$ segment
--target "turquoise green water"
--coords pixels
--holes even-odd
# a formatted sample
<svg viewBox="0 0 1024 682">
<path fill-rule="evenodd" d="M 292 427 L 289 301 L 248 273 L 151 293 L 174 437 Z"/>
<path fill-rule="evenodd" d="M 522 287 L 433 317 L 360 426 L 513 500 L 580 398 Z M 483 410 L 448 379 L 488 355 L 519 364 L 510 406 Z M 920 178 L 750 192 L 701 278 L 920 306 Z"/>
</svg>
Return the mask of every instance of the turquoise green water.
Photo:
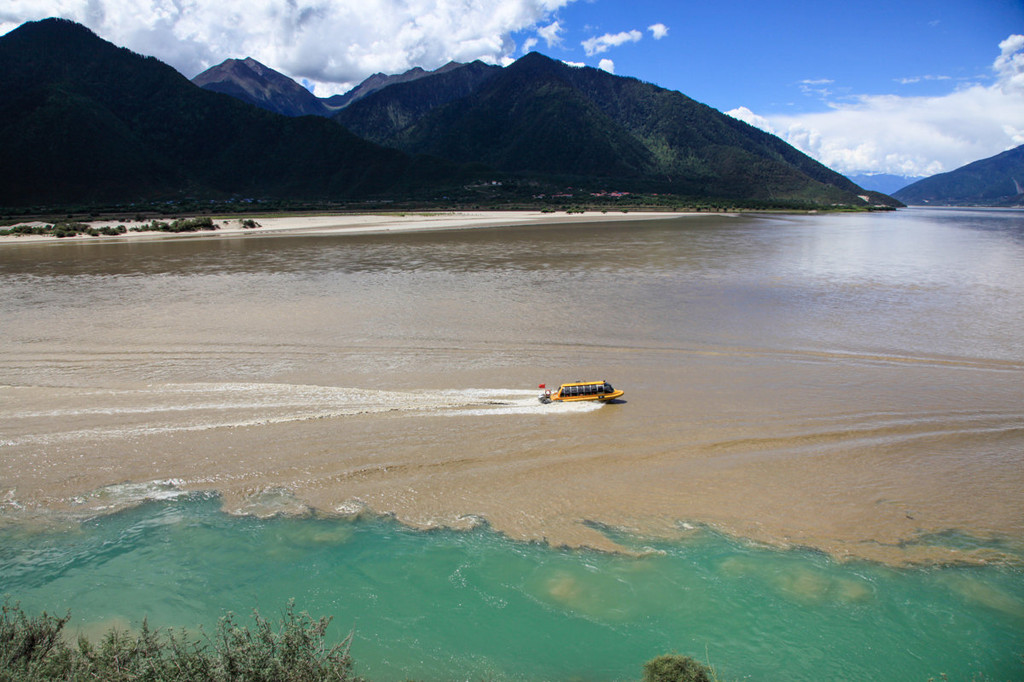
<svg viewBox="0 0 1024 682">
<path fill-rule="evenodd" d="M 986 679 L 1015 680 L 1024 678 L 1024 570 L 1019 566 L 951 567 L 896 569 L 863 562 L 838 563 L 812 551 L 766 549 L 694 527 L 681 540 L 653 542 L 619 534 L 614 539 L 636 550 L 653 550 L 638 558 L 512 542 L 484 527 L 471 531 L 413 531 L 385 518 L 257 518 L 224 515 L 215 495 L 193 495 L 147 504 L 119 513 L 40 532 L 22 523 L 0 529 L 0 592 L 13 596 L 28 612 L 72 610 L 72 626 L 93 634 L 110 625 L 134 626 L 146 616 L 153 627 L 212 625 L 227 611 L 248 615 L 254 607 L 273 620 L 292 597 L 300 611 L 335 617 L 330 632 L 339 639 L 355 628 L 353 651 L 359 673 L 374 680 L 447 679 L 586 680 L 639 679 L 643 662 L 661 653 L 676 652 L 711 660 L 723 680 L 926 680 L 946 672 L 950 680 Z"/>
</svg>

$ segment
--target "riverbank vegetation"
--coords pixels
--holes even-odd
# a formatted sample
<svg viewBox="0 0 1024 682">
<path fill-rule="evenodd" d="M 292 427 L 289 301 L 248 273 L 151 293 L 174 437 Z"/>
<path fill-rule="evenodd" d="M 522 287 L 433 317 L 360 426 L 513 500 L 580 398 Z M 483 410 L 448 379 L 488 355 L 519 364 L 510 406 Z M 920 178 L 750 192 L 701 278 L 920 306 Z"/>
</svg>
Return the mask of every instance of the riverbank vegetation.
<svg viewBox="0 0 1024 682">
<path fill-rule="evenodd" d="M 0 615 L 0 682 L 22 682 L 46 680 L 126 682 L 140 680 L 155 682 L 242 682 L 285 682 L 356 681 L 349 651 L 351 634 L 338 644 L 327 646 L 325 635 L 330 618 L 314 619 L 305 613 L 296 613 L 293 603 L 289 603 L 276 626 L 254 611 L 252 627 L 241 625 L 232 614 L 225 615 L 212 633 L 151 629 L 145 620 L 136 634 L 111 628 L 97 644 L 82 636 L 72 644 L 65 629 L 71 614 L 60 617 L 45 613 L 31 618 L 16 604 L 5 602 Z"/>
<path fill-rule="evenodd" d="M 218 229 L 210 217 L 180 218 L 171 222 L 153 221 L 129 228 L 122 224 L 115 226 L 94 227 L 88 223 L 72 221 L 41 225 L 19 225 L 6 229 L 0 229 L 0 236 L 15 235 L 41 235 L 62 238 L 81 235 L 94 236 L 112 236 L 123 235 L 130 231 L 135 232 L 151 231 L 176 233 Z"/>
<path fill-rule="evenodd" d="M 203 231 L 214 231 L 219 229 L 213 218 L 206 216 L 175 219 L 171 221 L 155 220 L 128 227 L 123 224 L 96 227 L 88 223 L 75 221 L 67 221 L 41 225 L 18 225 L 0 230 L 0 236 L 38 235 L 62 238 L 82 235 L 89 236 L 117 236 L 132 232 L 151 232 L 184 233 Z M 239 221 L 243 229 L 253 229 L 261 226 L 253 219 L 247 218 Z"/>
<path fill-rule="evenodd" d="M 78 222 L 59 222 L 54 224 L 38 225 L 19 225 L 6 229 L 0 229 L 0 236 L 17 235 L 40 235 L 53 236 L 59 238 L 71 237 L 81 235 L 95 236 L 106 235 L 117 235 L 127 233 L 127 228 L 123 225 L 112 227 L 108 226 L 101 228 L 95 228 L 86 223 Z"/>
<path fill-rule="evenodd" d="M 328 645 L 326 634 L 331 618 L 314 619 L 305 612 L 296 612 L 294 602 L 289 602 L 276 625 L 253 611 L 251 627 L 240 624 L 232 613 L 221 618 L 212 634 L 200 628 L 198 632 L 153 630 L 145 619 L 137 633 L 110 628 L 97 644 L 82 635 L 74 642 L 65 629 L 71 614 L 28 616 L 17 603 L 5 602 L 0 610 L 0 682 L 82 681 L 137 682 L 363 682 L 354 672 L 354 662 L 350 654 L 353 632 L 337 644 Z M 667 655 L 653 659 L 644 666 L 643 682 L 715 682 L 714 670 L 686 656 Z"/>
</svg>

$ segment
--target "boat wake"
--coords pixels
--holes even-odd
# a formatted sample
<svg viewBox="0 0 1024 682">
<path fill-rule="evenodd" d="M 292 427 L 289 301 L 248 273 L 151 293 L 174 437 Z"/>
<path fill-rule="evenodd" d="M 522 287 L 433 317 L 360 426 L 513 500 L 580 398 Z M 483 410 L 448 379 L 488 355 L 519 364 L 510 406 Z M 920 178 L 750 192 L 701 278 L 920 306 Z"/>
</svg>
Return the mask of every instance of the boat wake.
<svg viewBox="0 0 1024 682">
<path fill-rule="evenodd" d="M 271 424 L 362 415 L 438 417 L 443 416 L 554 415 L 578 414 L 601 408 L 599 403 L 551 405 L 539 404 L 535 390 L 509 389 L 478 389 L 390 391 L 370 389 L 305 385 L 247 383 L 199 383 L 152 385 L 112 389 L 0 386 L 0 404 L 5 405 L 0 422 L 0 444 L 7 446 L 51 444 L 61 442 L 131 437 L 170 432 L 262 426 Z"/>
</svg>

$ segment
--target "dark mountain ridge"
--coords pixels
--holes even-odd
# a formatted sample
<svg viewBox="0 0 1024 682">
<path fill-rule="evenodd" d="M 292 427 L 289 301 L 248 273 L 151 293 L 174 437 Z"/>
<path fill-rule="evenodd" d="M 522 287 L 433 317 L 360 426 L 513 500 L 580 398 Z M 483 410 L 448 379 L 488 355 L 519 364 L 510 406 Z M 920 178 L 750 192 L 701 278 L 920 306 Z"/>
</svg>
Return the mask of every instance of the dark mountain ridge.
<svg viewBox="0 0 1024 682">
<path fill-rule="evenodd" d="M 389 75 L 381 73 L 374 74 L 367 78 L 354 88 L 343 94 L 335 95 L 322 100 L 332 112 L 344 108 L 370 94 L 384 88 L 397 84 L 415 81 L 421 78 L 433 75 L 440 75 L 464 65 L 453 61 L 433 71 L 427 71 L 418 66 L 399 74 Z"/>
<path fill-rule="evenodd" d="M 426 73 L 419 79 L 388 84 L 365 94 L 342 110 L 334 114 L 333 118 L 358 136 L 381 144 L 390 139 L 396 130 L 403 130 L 433 110 L 450 102 L 470 95 L 488 79 L 502 71 L 501 67 L 475 61 L 468 64 L 449 64 L 449 68 L 431 73 Z M 377 92 L 382 92 L 386 89 L 387 95 L 373 96 Z"/>
<path fill-rule="evenodd" d="M 365 138 L 411 153 L 426 153 L 459 162 L 477 161 L 507 172 L 544 174 L 566 178 L 597 178 L 633 189 L 668 192 L 691 196 L 769 200 L 781 199 L 830 204 L 898 204 L 887 196 L 861 188 L 777 138 L 678 93 L 631 78 L 616 76 L 596 69 L 573 67 L 532 52 L 506 68 L 489 73 L 456 92 L 438 77 L 425 77 L 409 87 L 395 86 L 379 90 L 334 117 Z M 429 98 L 425 95 L 433 90 L 445 94 Z M 468 67 L 446 74 L 449 80 Z"/>
<path fill-rule="evenodd" d="M 455 164 L 408 155 L 367 142 L 327 119 L 309 116 L 288 119 L 194 85 L 168 65 L 106 42 L 81 25 L 57 18 L 24 24 L 0 39 L 0 137 L 4 148 L 0 158 L 0 205 L 14 206 L 165 199 L 183 197 L 258 197 L 350 199 L 415 189 L 428 180 L 436 186 L 461 175 Z"/>
<path fill-rule="evenodd" d="M 346 201 L 369 198 L 434 198 L 455 193 L 472 201 L 484 196 L 478 188 L 504 185 L 480 180 L 506 180 L 505 189 L 485 193 L 513 200 L 566 187 L 670 194 L 687 201 L 723 200 L 740 204 L 893 205 L 890 197 L 867 192 L 778 139 L 674 91 L 589 68 L 574 68 L 533 52 L 504 69 L 476 62 L 417 74 L 410 80 L 387 84 L 355 101 L 337 117 L 384 147 L 354 135 L 336 121 L 317 116 L 287 117 L 194 85 L 167 65 L 103 41 L 86 28 L 67 20 L 51 19 L 23 25 L 0 39 L 0 140 L 0 205 L 16 206 L 182 199 L 278 198 L 288 200 Z M 269 94 L 293 91 L 301 86 L 250 59 L 231 64 L 263 84 L 276 81 Z"/>
<path fill-rule="evenodd" d="M 914 205 L 983 206 L 1005 207 L 1024 206 L 1024 144 L 994 156 L 971 163 L 949 172 L 926 178 L 897 191 L 894 196 L 907 204 Z"/>
</svg>

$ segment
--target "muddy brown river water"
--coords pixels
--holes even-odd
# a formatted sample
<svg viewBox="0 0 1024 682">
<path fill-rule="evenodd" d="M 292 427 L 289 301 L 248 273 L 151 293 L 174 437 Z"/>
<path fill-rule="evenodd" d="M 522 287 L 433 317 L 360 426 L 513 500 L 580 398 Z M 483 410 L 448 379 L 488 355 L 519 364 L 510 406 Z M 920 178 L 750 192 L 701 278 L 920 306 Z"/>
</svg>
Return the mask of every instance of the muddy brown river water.
<svg viewBox="0 0 1024 682">
<path fill-rule="evenodd" d="M 600 525 L 670 536 L 696 523 L 772 544 L 812 546 L 834 555 L 900 562 L 1003 559 L 990 543 L 974 550 L 965 538 L 1000 541 L 1018 557 L 1024 542 L 1024 212 L 908 209 L 888 215 L 690 216 L 655 221 L 517 227 L 407 234 L 286 236 L 0 245 L 0 505 L 9 520 L 63 509 L 94 513 L 125 505 L 137 488 L 217 489 L 229 511 L 258 514 L 371 510 L 419 527 L 490 525 L 514 538 L 616 550 Z M 627 392 L 617 404 L 541 405 L 536 385 L 575 380 L 607 380 Z"/>
</svg>

